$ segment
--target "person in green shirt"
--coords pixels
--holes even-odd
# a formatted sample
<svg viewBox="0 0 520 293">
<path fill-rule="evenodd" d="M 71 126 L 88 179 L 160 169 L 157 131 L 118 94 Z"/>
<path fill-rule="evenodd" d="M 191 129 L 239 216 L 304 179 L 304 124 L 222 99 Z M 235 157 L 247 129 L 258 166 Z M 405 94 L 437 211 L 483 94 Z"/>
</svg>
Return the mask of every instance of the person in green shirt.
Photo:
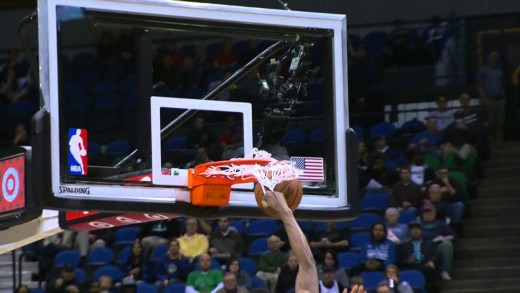
<svg viewBox="0 0 520 293">
<path fill-rule="evenodd" d="M 268 246 L 270 250 L 262 254 L 259 259 L 258 268 L 256 276 L 261 279 L 267 284 L 271 291 L 274 291 L 274 286 L 276 285 L 279 273 L 281 272 L 281 268 L 285 265 L 287 261 L 288 255 L 280 250 L 280 248 L 283 244 L 277 236 L 273 235 L 268 238 Z"/>
<path fill-rule="evenodd" d="M 192 272 L 188 275 L 187 282 L 186 293 L 208 293 L 215 289 L 219 283 L 223 281 L 223 275 L 221 271 L 216 269 L 211 269 L 211 256 L 206 253 L 201 255 L 199 259 L 199 263 L 200 269 Z"/>
</svg>

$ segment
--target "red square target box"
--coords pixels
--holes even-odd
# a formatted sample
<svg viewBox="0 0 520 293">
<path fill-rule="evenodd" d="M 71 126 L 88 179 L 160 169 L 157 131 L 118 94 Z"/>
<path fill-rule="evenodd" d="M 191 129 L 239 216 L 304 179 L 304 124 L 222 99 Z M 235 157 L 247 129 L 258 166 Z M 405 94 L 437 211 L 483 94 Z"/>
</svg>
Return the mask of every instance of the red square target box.
<svg viewBox="0 0 520 293">
<path fill-rule="evenodd" d="M 0 184 L 1 182 L 0 191 L 0 213 L 10 212 L 19 210 L 25 208 L 25 157 L 22 155 L 6 159 L 0 161 Z"/>
</svg>

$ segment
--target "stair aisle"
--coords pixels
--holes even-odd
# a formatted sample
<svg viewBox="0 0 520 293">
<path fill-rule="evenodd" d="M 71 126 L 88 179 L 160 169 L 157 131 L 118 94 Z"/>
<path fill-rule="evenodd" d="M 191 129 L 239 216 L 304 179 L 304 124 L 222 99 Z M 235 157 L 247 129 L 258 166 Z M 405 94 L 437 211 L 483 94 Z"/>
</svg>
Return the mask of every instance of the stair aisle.
<svg viewBox="0 0 520 293">
<path fill-rule="evenodd" d="M 12 262 L 12 256 L 11 252 L 0 255 L 0 293 L 10 293 L 14 292 L 13 285 Z M 32 282 L 31 280 L 32 274 L 38 272 L 38 262 L 31 262 L 23 261 L 22 268 L 22 284 L 26 285 L 30 288 L 34 288 L 38 287 L 38 282 Z M 21 249 L 15 250 L 16 260 L 16 274 L 18 274 L 18 259 L 21 253 Z M 17 282 L 18 285 L 18 279 Z"/>
<path fill-rule="evenodd" d="M 506 143 L 500 149 L 495 151 L 492 157 L 484 166 L 485 178 L 479 183 L 478 192 L 478 197 L 472 200 L 470 209 L 471 217 L 463 221 L 463 238 L 456 243 L 456 257 L 451 275 L 454 280 L 442 283 L 442 292 L 451 293 L 482 293 L 486 292 L 507 293 L 520 292 L 520 143 Z"/>
</svg>

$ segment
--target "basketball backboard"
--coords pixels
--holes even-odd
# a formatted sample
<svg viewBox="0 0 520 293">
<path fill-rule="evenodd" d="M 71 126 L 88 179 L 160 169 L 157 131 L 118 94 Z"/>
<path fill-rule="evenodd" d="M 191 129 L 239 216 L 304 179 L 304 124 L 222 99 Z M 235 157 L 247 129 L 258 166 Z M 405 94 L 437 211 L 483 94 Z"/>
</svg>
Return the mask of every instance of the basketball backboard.
<svg viewBox="0 0 520 293">
<path fill-rule="evenodd" d="M 192 207 L 187 186 L 187 168 L 205 161 L 249 155 L 254 147 L 265 149 L 277 158 L 291 161 L 304 171 L 301 178 L 305 194 L 296 215 L 302 218 L 347 218 L 355 215 L 357 207 L 357 164 L 354 156 L 357 146 L 348 126 L 348 109 L 346 47 L 346 16 L 339 15 L 170 1 L 102 0 L 48 0 L 39 2 L 39 31 L 40 81 L 46 107 L 50 115 L 50 180 L 53 184 L 46 203 L 54 208 L 119 212 L 155 212 L 204 216 L 263 216 L 256 206 L 252 184 L 233 185 L 229 206 L 220 208 Z"/>
</svg>

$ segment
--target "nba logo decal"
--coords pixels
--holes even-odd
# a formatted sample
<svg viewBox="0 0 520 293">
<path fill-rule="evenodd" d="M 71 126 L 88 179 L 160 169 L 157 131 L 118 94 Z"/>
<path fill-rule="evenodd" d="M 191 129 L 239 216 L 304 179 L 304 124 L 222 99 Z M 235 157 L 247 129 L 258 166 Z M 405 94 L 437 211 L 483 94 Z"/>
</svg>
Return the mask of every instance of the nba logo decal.
<svg viewBox="0 0 520 293">
<path fill-rule="evenodd" d="M 68 161 L 68 175 L 84 175 L 88 174 L 88 155 L 86 147 L 88 143 L 87 138 L 87 131 L 84 129 L 70 128 L 68 132 L 68 142 L 69 152 Z"/>
</svg>

